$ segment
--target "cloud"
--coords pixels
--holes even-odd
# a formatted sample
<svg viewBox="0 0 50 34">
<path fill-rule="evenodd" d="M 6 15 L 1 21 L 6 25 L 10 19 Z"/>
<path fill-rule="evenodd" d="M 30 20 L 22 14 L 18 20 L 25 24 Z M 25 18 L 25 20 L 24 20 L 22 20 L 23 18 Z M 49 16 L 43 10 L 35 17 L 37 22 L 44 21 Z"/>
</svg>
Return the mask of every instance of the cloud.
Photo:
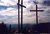
<svg viewBox="0 0 50 34">
<path fill-rule="evenodd" d="M 50 6 L 50 1 L 44 1 L 43 4 L 47 6 Z"/>
<path fill-rule="evenodd" d="M 8 23 L 11 24 L 18 24 L 18 16 L 10 16 L 6 19 L 4 19 L 4 22 L 8 24 Z"/>
<path fill-rule="evenodd" d="M 14 0 L 1 0 L 5 3 L 3 4 L 12 5 L 16 5 L 17 3 L 17 1 L 18 0 L 16 0 L 12 1 Z M 14 1 L 16 1 L 15 3 Z"/>
<path fill-rule="evenodd" d="M 18 16 L 14 15 L 16 16 L 10 16 L 4 15 L 0 15 L 0 24 L 3 20 L 6 24 L 17 24 L 18 22 Z"/>
<path fill-rule="evenodd" d="M 27 7 L 26 8 L 23 8 L 23 21 L 24 23 L 30 23 L 31 25 L 33 23 L 35 24 L 36 23 L 36 13 L 35 12 L 30 12 L 31 9 L 35 10 L 36 9 L 36 6 L 35 3 L 32 1 L 39 2 L 37 4 L 38 5 L 38 9 L 43 9 L 44 10 L 44 12 L 38 12 L 39 22 L 48 22 L 49 21 L 49 19 L 47 15 L 50 15 L 47 13 L 48 12 L 48 10 L 50 11 L 50 9 L 48 9 L 49 7 L 44 5 L 43 3 L 44 2 L 44 0 L 36 0 L 36 1 L 35 0 L 24 0 L 24 3 L 22 4 Z M 5 21 L 5 24 L 6 22 L 10 24 L 13 24 L 18 22 L 18 10 L 17 9 L 11 10 L 9 10 L 14 8 L 8 8 L 7 10 L 4 10 L 4 11 L 0 11 L 0 14 L 3 15 L 0 17 L 5 16 L 5 17 L 2 18 L 3 21 Z M 10 1 L 10 0 L 1 0 L 4 1 L 4 3 L 10 6 L 18 4 L 16 2 L 17 2 L 17 0 L 14 1 Z M 9 1 L 9 2 L 8 1 Z M 0 19 L 1 19 L 1 18 Z"/>
<path fill-rule="evenodd" d="M 38 5 L 38 9 L 43 9 L 44 10 L 44 12 L 40 12 L 38 13 L 39 14 L 39 19 L 40 19 L 39 22 L 48 22 L 49 18 L 47 15 L 50 15 L 46 13 L 49 11 L 47 10 L 49 8 L 48 6 L 45 6 L 45 4 L 43 5 L 44 0 L 41 1 L 41 0 L 37 0 L 38 3 L 37 5 Z M 31 19 L 32 19 L 33 22 L 35 19 L 33 19 L 31 18 L 32 17 L 34 18 L 34 16 L 35 15 L 33 11 L 32 14 L 30 12 L 31 9 L 35 10 L 36 8 L 35 7 L 36 5 L 34 4 L 34 2 L 32 2 L 33 0 L 30 2 L 27 1 L 27 2 L 24 3 L 24 5 L 26 5 L 27 8 L 26 8 L 26 11 L 24 11 L 24 14 L 29 14 L 29 16 L 27 17 L 29 21 L 29 18 L 31 18 L 30 21 L 31 21 Z M 30 5 L 28 6 L 28 5 Z M 40 21 L 40 20 L 42 20 Z M 30 0 L 29 0 L 30 1 Z M 35 1 L 36 2 L 36 1 Z M 25 10 L 25 9 L 24 9 Z M 50 10 L 50 9 L 49 10 Z M 30 14 L 31 14 L 31 15 Z M 26 19 L 27 20 L 27 19 Z M 26 21 L 25 21 L 26 22 Z M 50 21 L 49 21 L 50 22 Z"/>
<path fill-rule="evenodd" d="M 16 10 L 13 10 L 9 11 L 0 11 L 0 14 L 3 15 L 12 16 L 17 15 L 18 11 Z"/>
</svg>

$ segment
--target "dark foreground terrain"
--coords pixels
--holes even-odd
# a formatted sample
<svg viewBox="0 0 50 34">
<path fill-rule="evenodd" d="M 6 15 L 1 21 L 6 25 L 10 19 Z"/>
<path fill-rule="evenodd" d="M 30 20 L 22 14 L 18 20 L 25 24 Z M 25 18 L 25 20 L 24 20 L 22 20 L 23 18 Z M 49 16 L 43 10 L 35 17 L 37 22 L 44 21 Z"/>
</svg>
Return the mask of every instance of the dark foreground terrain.
<svg viewBox="0 0 50 34">
<path fill-rule="evenodd" d="M 22 31 L 20 28 L 18 32 L 18 24 L 4 24 L 4 22 L 3 22 L 1 23 L 0 24 L 0 34 L 18 34 L 18 33 L 22 34 L 20 33 L 25 34 L 41 34 L 39 33 L 44 34 L 42 33 L 46 34 L 50 34 L 50 23 L 49 22 L 47 23 L 41 23 L 37 25 L 35 24 L 23 24 L 22 29 Z"/>
</svg>

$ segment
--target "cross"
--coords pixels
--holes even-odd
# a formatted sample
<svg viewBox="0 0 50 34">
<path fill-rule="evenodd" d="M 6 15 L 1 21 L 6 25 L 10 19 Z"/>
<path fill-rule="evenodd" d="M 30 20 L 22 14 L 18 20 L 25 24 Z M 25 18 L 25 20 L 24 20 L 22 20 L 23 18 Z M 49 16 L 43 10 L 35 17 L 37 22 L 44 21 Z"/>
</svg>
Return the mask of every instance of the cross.
<svg viewBox="0 0 50 34">
<path fill-rule="evenodd" d="M 18 8 L 18 31 L 21 31 L 19 30 L 20 28 L 20 7 L 21 5 L 21 29 L 22 31 L 23 19 L 23 7 L 26 8 L 23 4 L 23 0 L 21 0 L 21 4 L 20 4 L 20 0 L 18 0 L 18 4 L 17 2 Z"/>
<path fill-rule="evenodd" d="M 38 10 L 38 7 L 36 3 L 36 10 L 30 10 L 31 12 L 36 11 L 36 24 L 38 24 L 38 11 L 41 12 L 45 11 L 43 10 Z"/>
</svg>

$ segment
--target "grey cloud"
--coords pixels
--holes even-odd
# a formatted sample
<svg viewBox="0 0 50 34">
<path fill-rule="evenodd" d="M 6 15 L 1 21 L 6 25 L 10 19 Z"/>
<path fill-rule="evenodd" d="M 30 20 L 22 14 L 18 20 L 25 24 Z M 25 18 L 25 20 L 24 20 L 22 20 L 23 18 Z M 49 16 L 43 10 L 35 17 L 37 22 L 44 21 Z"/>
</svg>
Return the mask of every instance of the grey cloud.
<svg viewBox="0 0 50 34">
<path fill-rule="evenodd" d="M 7 6 L 0 5 L 0 11 L 4 10 L 8 10 L 8 8 L 12 8 L 17 9 L 19 7 L 17 5 Z"/>
<path fill-rule="evenodd" d="M 50 1 L 46 0 L 42 3 L 45 4 L 43 5 L 50 6 Z"/>
<path fill-rule="evenodd" d="M 4 21 L 6 23 L 11 24 L 15 24 L 17 22 L 18 18 L 18 16 L 14 15 L 16 16 L 9 16 L 5 15 L 7 16 L 1 15 L 0 16 L 0 21 Z"/>
</svg>

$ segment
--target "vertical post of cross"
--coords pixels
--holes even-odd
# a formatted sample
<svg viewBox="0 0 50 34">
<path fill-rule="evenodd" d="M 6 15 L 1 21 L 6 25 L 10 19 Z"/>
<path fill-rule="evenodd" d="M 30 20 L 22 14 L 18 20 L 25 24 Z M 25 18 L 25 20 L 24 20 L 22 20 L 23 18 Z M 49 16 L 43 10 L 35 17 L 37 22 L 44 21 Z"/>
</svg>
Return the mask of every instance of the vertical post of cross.
<svg viewBox="0 0 50 34">
<path fill-rule="evenodd" d="M 37 4 L 36 7 L 36 24 L 38 24 L 38 13 L 37 8 L 38 10 Z"/>
<path fill-rule="evenodd" d="M 22 31 L 23 20 L 23 7 L 21 6 L 21 29 Z M 24 5 L 23 4 L 23 0 L 21 0 L 21 5 Z"/>
<path fill-rule="evenodd" d="M 18 33 L 20 30 L 20 6 L 18 5 L 18 29 Z M 19 5 L 20 4 L 20 0 L 18 0 L 18 3 Z"/>
</svg>

